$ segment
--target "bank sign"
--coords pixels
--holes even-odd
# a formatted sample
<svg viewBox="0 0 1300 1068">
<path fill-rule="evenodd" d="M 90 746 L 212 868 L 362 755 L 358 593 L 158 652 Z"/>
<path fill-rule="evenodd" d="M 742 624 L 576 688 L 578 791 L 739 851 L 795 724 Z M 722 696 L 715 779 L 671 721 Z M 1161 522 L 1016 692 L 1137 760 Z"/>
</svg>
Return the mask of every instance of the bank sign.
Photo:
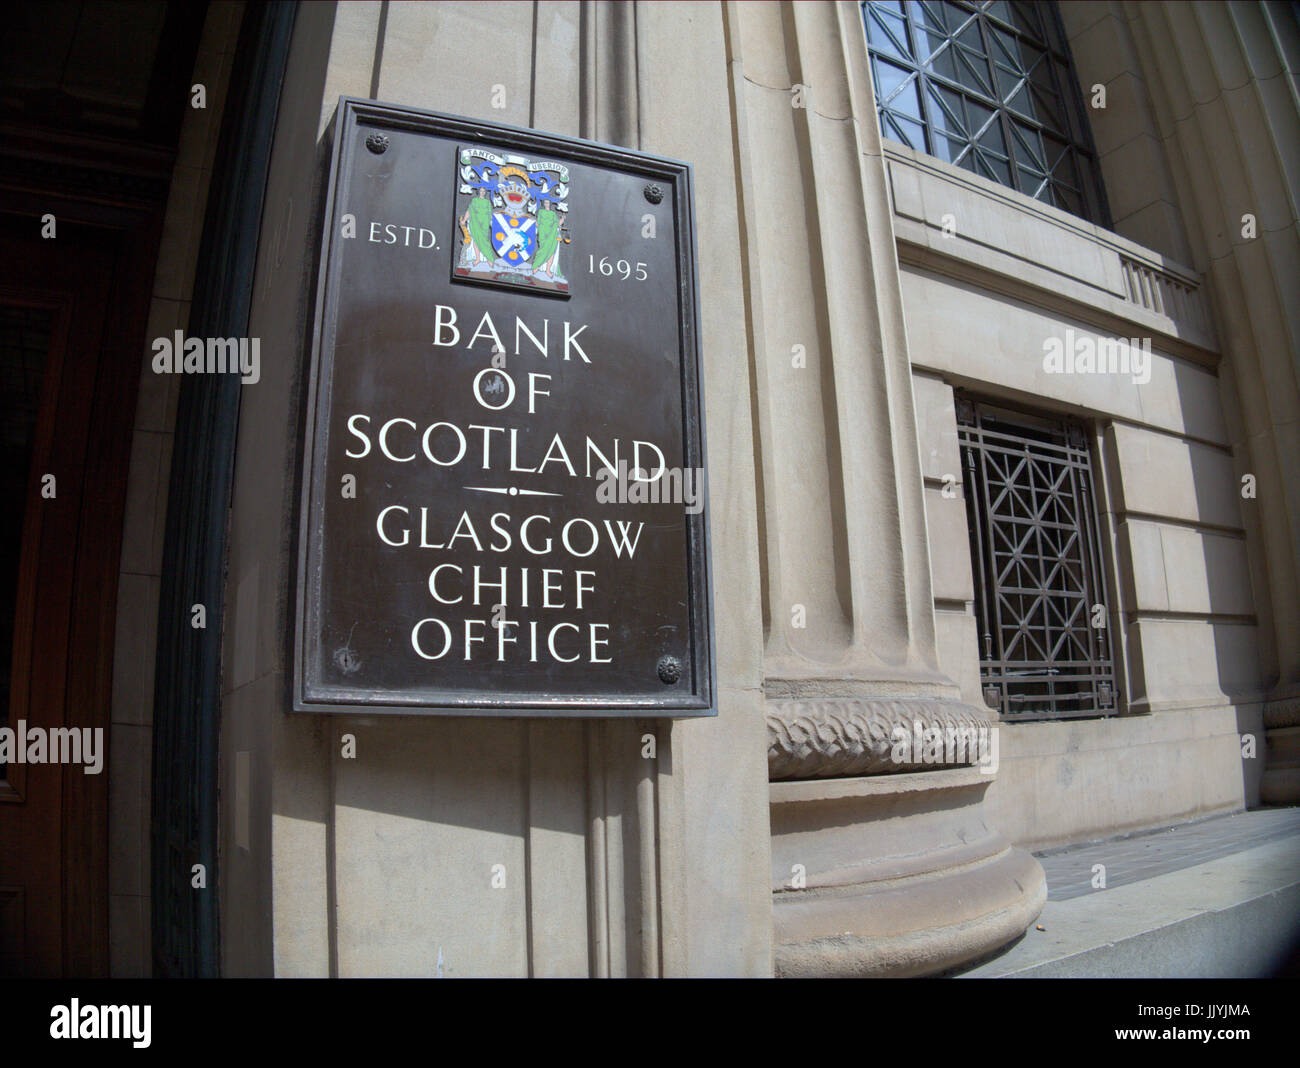
<svg viewBox="0 0 1300 1068">
<path fill-rule="evenodd" d="M 295 637 L 296 711 L 570 716 L 700 716 L 714 712 L 713 656 L 691 183 L 688 165 L 607 146 L 344 97 L 339 105 L 323 228 L 305 422 Z"/>
</svg>

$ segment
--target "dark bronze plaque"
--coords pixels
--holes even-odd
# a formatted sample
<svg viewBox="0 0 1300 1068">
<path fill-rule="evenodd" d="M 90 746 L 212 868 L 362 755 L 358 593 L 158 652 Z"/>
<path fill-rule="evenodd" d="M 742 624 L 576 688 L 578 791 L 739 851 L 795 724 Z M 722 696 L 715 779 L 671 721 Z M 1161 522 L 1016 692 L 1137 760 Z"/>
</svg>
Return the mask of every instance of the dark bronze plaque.
<svg viewBox="0 0 1300 1068">
<path fill-rule="evenodd" d="M 346 98 L 340 101 L 325 215 L 305 435 L 295 652 L 296 711 L 583 716 L 711 715 L 714 705 L 691 175 L 685 164 L 598 144 Z"/>
</svg>

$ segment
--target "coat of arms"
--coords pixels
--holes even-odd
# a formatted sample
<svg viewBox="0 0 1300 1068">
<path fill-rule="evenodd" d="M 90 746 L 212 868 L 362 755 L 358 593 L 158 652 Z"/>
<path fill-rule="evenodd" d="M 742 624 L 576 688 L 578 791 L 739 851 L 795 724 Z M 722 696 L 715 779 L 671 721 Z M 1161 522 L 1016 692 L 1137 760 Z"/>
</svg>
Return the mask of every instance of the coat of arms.
<svg viewBox="0 0 1300 1068">
<path fill-rule="evenodd" d="M 457 222 L 463 242 L 452 272 L 457 278 L 565 293 L 570 289 L 562 267 L 563 247 L 570 242 L 563 224 L 568 211 L 568 168 L 562 164 L 511 155 L 500 155 L 478 148 L 462 148 L 459 152 Z"/>
</svg>

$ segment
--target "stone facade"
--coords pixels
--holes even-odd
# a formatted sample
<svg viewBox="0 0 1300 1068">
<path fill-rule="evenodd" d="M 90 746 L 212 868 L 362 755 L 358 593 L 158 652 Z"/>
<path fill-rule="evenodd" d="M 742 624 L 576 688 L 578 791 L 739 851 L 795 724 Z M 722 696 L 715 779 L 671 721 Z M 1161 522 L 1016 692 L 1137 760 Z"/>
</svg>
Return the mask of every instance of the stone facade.
<svg viewBox="0 0 1300 1068">
<path fill-rule="evenodd" d="M 249 334 L 262 338 L 263 380 L 243 391 L 229 532 L 220 757 L 222 972 L 234 976 L 912 975 L 942 972 L 993 952 L 1030 926 L 1046 898 L 1042 870 L 1027 851 L 1296 798 L 1300 782 L 1300 366 L 1296 26 L 1286 4 L 1060 3 L 1081 87 L 1107 86 L 1108 106 L 1088 113 L 1114 220 L 1112 232 L 881 136 L 860 6 L 856 3 L 329 3 L 300 5 L 280 103 L 261 233 Z M 341 94 L 616 143 L 694 164 L 719 687 L 717 719 L 657 723 L 291 716 L 287 711 L 300 420 L 330 123 Z M 1008 723 L 985 705 L 957 411 L 963 393 L 1083 418 L 1090 430 L 1120 714 L 1106 718 Z M 1069 329 L 1077 336 L 1151 338 L 1150 381 L 1045 373 L 1044 340 Z M 993 776 L 961 759 L 930 768 L 889 757 L 895 727 L 998 728 L 1001 764 Z M 142 971 L 147 878 L 115 877 L 114 970 Z M 120 619 L 156 601 L 157 528 L 128 519 Z M 172 408 L 151 397 L 131 462 L 140 501 L 164 490 Z M 143 709 L 152 679 L 141 635 L 120 624 L 115 707 Z M 190 128 L 193 214 L 179 213 L 163 253 L 180 258 L 201 224 L 206 132 Z M 146 806 L 118 800 L 112 818 L 132 871 L 147 872 Z M 220 66 L 232 46 L 239 5 L 216 4 L 200 61 Z M 147 745 L 113 744 L 113 782 L 147 782 Z M 172 322 L 189 283 L 159 288 L 158 322 Z M 357 759 L 340 758 L 342 734 L 355 735 Z"/>
</svg>

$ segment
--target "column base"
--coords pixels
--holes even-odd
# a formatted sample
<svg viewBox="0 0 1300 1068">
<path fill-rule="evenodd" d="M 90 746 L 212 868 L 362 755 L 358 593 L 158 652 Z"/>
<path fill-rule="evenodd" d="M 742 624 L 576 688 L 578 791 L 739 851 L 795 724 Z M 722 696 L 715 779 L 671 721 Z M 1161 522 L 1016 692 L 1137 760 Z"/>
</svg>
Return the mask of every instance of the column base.
<svg viewBox="0 0 1300 1068">
<path fill-rule="evenodd" d="M 1046 899 L 1046 881 L 1038 861 L 986 826 L 982 798 L 993 778 L 973 767 L 860 778 L 771 783 L 774 890 L 774 966 L 779 977 L 865 977 L 934 975 L 983 958 L 1022 935 L 1040 912 Z"/>
<path fill-rule="evenodd" d="M 1300 803 L 1300 696 L 1291 695 L 1284 698 L 1270 700 L 1264 710 L 1265 742 L 1265 766 L 1260 785 L 1260 800 L 1262 804 L 1283 805 Z"/>
</svg>

